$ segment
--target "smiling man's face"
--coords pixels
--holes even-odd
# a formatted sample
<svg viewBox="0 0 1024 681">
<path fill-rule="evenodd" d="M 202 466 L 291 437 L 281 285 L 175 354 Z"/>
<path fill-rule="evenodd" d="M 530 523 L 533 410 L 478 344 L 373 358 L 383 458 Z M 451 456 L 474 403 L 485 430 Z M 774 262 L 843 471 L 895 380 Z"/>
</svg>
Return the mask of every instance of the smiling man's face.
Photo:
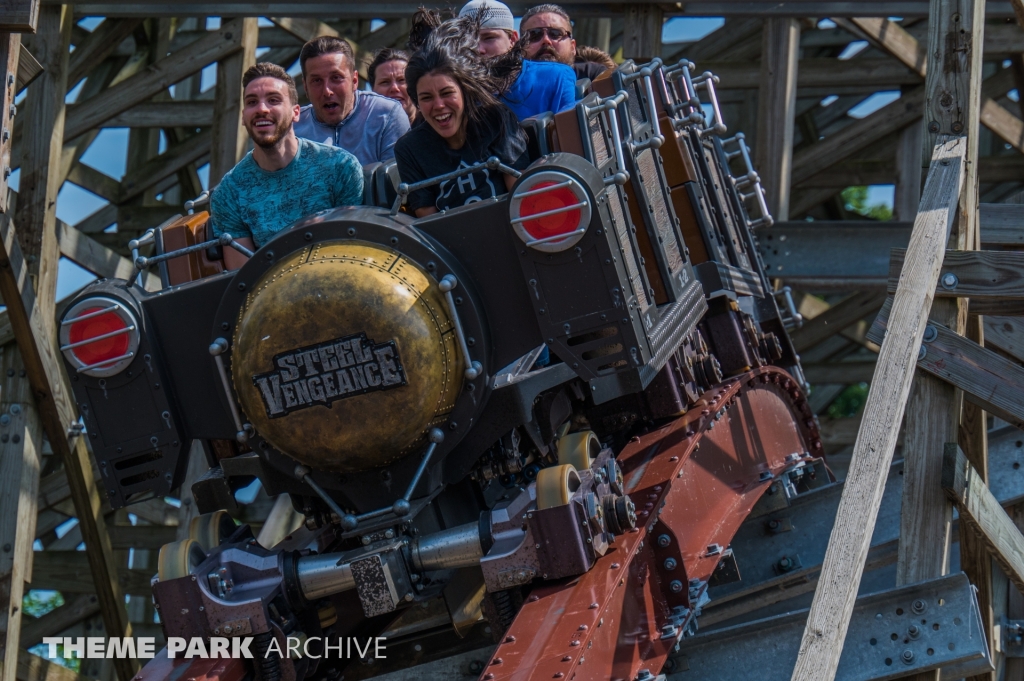
<svg viewBox="0 0 1024 681">
<path fill-rule="evenodd" d="M 249 135 L 255 144 L 263 148 L 272 148 L 289 132 L 293 123 L 299 120 L 300 105 L 291 101 L 288 84 L 273 77 L 267 76 L 255 79 L 246 86 L 243 95 L 243 123 Z"/>
</svg>

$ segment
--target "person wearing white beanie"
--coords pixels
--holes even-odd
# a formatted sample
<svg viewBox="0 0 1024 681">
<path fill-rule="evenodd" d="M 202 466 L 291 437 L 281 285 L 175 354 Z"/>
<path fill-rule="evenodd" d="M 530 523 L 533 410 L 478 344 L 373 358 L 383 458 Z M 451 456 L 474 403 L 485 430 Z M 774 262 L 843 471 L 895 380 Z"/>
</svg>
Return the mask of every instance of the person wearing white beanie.
<svg viewBox="0 0 1024 681">
<path fill-rule="evenodd" d="M 480 18 L 480 28 L 478 36 L 478 52 L 485 57 L 492 57 L 507 53 L 519 39 L 518 33 L 515 29 L 514 17 L 510 9 L 504 4 L 495 0 L 471 0 L 459 11 L 459 17 L 470 16 L 474 17 L 482 11 Z"/>
</svg>

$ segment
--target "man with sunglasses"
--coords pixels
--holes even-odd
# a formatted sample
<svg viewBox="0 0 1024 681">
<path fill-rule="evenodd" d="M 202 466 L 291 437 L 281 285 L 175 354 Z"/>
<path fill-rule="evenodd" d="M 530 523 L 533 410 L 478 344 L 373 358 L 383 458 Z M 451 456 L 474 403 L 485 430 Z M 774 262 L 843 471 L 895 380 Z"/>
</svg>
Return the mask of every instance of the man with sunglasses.
<svg viewBox="0 0 1024 681">
<path fill-rule="evenodd" d="M 592 80 L 608 69 L 602 64 L 581 59 L 577 56 L 576 42 L 573 38 L 570 17 L 562 7 L 554 4 L 543 4 L 529 9 L 524 15 L 520 23 L 520 27 L 524 40 L 524 53 L 527 60 L 556 62 L 568 65 L 574 69 L 578 78 L 588 78 Z"/>
<path fill-rule="evenodd" d="M 518 75 L 505 93 L 499 99 L 513 111 L 520 121 L 545 112 L 557 113 L 574 105 L 576 76 L 572 69 L 561 63 L 525 60 L 522 55 L 513 55 L 517 61 Z M 479 21 L 478 46 L 477 51 L 485 59 L 491 60 L 492 64 L 503 61 L 503 57 L 512 51 L 519 36 L 514 29 L 514 18 L 509 8 L 496 0 L 471 0 L 460 10 L 459 17 L 476 17 Z M 507 35 L 509 40 L 502 40 L 502 35 Z"/>
</svg>

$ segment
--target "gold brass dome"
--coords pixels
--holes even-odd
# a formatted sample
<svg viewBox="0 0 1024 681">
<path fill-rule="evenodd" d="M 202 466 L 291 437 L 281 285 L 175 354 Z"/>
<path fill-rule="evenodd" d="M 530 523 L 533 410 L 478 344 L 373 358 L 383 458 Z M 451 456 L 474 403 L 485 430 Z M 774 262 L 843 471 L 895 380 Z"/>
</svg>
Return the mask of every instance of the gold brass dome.
<svg viewBox="0 0 1024 681">
<path fill-rule="evenodd" d="M 293 253 L 267 271 L 249 295 L 240 312 L 232 348 L 232 376 L 240 404 L 257 433 L 282 452 L 315 469 L 338 472 L 354 472 L 388 464 L 415 450 L 429 428 L 444 422 L 461 388 L 464 366 L 442 293 L 433 279 L 415 263 L 387 247 L 360 241 L 329 241 Z"/>
</svg>

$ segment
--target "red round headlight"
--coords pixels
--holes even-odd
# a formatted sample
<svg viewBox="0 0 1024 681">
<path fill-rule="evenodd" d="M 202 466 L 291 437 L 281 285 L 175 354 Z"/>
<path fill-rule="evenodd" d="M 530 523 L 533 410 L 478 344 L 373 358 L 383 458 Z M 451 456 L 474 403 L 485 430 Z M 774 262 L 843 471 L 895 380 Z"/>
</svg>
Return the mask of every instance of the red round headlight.
<svg viewBox="0 0 1024 681">
<path fill-rule="evenodd" d="M 586 191 L 577 180 L 563 173 L 552 171 L 544 171 L 532 175 L 517 187 L 510 201 L 510 221 L 517 234 L 526 245 L 541 251 L 554 252 L 565 250 L 575 244 L 583 237 L 591 219 L 591 205 Z"/>
<path fill-rule="evenodd" d="M 105 297 L 95 297 L 79 301 L 68 310 L 61 324 L 60 336 L 61 350 L 67 360 L 80 373 L 93 376 L 109 376 L 118 373 L 130 364 L 138 349 L 140 335 L 135 318 L 125 304 Z"/>
</svg>

